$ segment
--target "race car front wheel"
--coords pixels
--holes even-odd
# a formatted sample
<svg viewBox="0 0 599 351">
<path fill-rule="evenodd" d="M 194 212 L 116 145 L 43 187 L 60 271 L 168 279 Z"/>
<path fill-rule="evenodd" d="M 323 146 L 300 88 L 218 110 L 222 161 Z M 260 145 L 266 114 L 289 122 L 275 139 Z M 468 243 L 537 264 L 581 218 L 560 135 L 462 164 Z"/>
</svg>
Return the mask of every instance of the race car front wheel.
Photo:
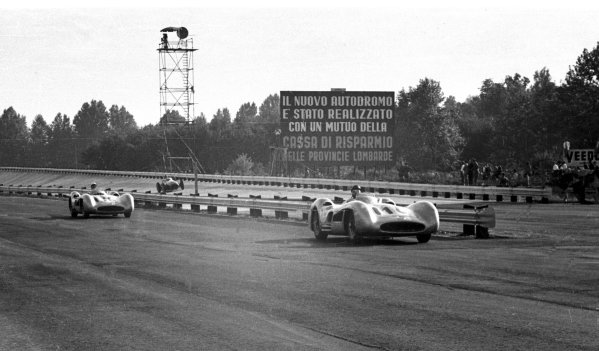
<svg viewBox="0 0 599 351">
<path fill-rule="evenodd" d="M 77 217 L 78 213 L 76 209 L 74 207 L 72 203 L 72 201 L 70 197 L 69 199 L 69 208 L 71 216 L 72 217 L 74 218 Z"/>
<path fill-rule="evenodd" d="M 417 239 L 419 243 L 426 243 L 431 239 L 431 235 L 430 233 L 428 234 L 417 235 Z"/>
<path fill-rule="evenodd" d="M 318 211 L 314 210 L 313 212 L 312 210 L 311 225 L 312 229 L 314 233 L 315 238 L 318 240 L 326 240 L 328 235 L 327 233 L 323 232 L 321 226 Z"/>
<path fill-rule="evenodd" d="M 358 233 L 357 230 L 355 223 L 355 219 L 353 213 L 354 212 L 348 212 L 347 211 L 346 216 L 348 216 L 346 224 L 346 231 L 348 235 L 349 239 L 349 241 L 355 244 L 359 243 L 361 238 Z"/>
</svg>

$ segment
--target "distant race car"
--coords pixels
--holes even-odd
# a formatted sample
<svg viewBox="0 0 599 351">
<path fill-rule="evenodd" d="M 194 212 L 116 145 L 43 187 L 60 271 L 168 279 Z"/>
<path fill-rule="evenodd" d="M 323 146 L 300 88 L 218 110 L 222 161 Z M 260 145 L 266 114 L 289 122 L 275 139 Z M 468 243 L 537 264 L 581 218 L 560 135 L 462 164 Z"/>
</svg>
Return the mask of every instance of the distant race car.
<svg viewBox="0 0 599 351">
<path fill-rule="evenodd" d="M 309 226 L 318 240 L 325 240 L 328 235 L 341 235 L 348 236 L 351 242 L 356 242 L 365 237 L 396 237 L 415 236 L 420 243 L 427 243 L 439 227 L 439 215 L 435 205 L 428 201 L 420 201 L 405 207 L 396 205 L 394 201 L 388 198 L 380 198 L 365 194 L 358 194 L 356 198 L 337 204 L 326 198 L 320 198 L 314 201 L 309 212 Z"/>
<path fill-rule="evenodd" d="M 168 192 L 172 192 L 177 190 L 180 188 L 182 191 L 184 188 L 184 184 L 182 179 L 179 180 L 179 182 L 176 181 L 171 178 L 166 178 L 168 179 L 164 179 L 160 182 L 157 182 L 156 185 L 157 191 L 162 194 L 166 194 Z"/>
<path fill-rule="evenodd" d="M 78 214 L 82 214 L 86 219 L 90 214 L 101 215 L 111 215 L 115 216 L 119 214 L 124 214 L 125 217 L 129 218 L 134 210 L 134 197 L 128 193 L 120 194 L 114 191 L 105 192 L 103 191 L 99 191 L 93 194 L 84 193 L 83 195 L 76 191 L 75 191 L 70 194 L 68 202 L 69 204 L 69 208 L 72 217 L 77 217 Z"/>
</svg>

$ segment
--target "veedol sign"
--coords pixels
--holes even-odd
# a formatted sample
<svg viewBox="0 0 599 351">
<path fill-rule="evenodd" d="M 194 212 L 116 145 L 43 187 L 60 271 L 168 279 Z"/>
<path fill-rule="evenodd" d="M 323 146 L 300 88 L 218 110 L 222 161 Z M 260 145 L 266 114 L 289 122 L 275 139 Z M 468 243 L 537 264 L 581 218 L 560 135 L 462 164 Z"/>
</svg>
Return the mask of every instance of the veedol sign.
<svg viewBox="0 0 599 351">
<path fill-rule="evenodd" d="M 393 146 L 394 116 L 394 92 L 316 91 L 281 91 L 280 109 L 282 146 L 287 149 L 286 157 L 288 161 L 333 165 L 352 164 L 394 164 Z"/>
<path fill-rule="evenodd" d="M 568 164 L 568 167 L 575 167 L 579 166 L 582 167 L 586 163 L 587 165 L 594 160 L 597 160 L 599 163 L 599 155 L 597 155 L 593 149 L 571 149 L 569 150 L 565 150 L 566 163 Z"/>
</svg>

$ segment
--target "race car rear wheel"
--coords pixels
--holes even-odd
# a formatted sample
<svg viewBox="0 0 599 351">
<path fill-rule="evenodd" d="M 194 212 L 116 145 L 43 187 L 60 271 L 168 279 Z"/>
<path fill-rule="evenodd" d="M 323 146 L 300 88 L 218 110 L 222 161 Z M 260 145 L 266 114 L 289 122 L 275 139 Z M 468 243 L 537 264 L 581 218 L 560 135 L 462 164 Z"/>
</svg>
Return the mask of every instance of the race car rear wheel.
<svg viewBox="0 0 599 351">
<path fill-rule="evenodd" d="M 359 243 L 361 240 L 361 238 L 357 231 L 357 229 L 355 223 L 355 219 L 353 213 L 354 212 L 347 212 L 346 214 L 347 218 L 346 223 L 346 232 L 348 235 L 350 243 L 351 242 L 355 244 Z"/>
<path fill-rule="evenodd" d="M 124 211 L 124 215 L 126 218 L 130 218 L 132 213 L 131 211 L 126 211 L 125 213 Z"/>
<path fill-rule="evenodd" d="M 328 235 L 328 234 L 322 231 L 322 228 L 320 224 L 320 221 L 318 213 L 315 209 L 313 212 L 312 210 L 311 225 L 312 229 L 314 233 L 315 238 L 318 240 L 326 240 Z"/>
<path fill-rule="evenodd" d="M 161 183 L 157 182 L 156 184 L 156 188 L 158 192 L 158 193 L 162 193 L 162 187 Z"/>
<path fill-rule="evenodd" d="M 417 235 L 417 239 L 419 243 L 426 243 L 431 239 L 431 235 L 430 233 L 428 234 Z"/>
</svg>

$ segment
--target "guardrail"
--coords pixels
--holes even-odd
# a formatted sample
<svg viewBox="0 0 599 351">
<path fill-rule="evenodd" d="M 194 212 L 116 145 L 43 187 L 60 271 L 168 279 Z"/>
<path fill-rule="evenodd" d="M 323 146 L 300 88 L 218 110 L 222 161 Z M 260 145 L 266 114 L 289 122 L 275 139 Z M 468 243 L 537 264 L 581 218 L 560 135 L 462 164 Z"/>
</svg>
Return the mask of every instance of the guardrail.
<svg viewBox="0 0 599 351">
<path fill-rule="evenodd" d="M 202 196 L 169 195 L 145 193 L 139 193 L 131 191 L 137 206 L 165 208 L 170 204 L 175 208 L 181 209 L 185 205 L 189 205 L 192 211 L 200 212 L 201 206 L 205 206 L 208 213 L 217 213 L 218 207 L 225 208 L 229 215 L 238 215 L 238 208 L 247 208 L 251 217 L 263 217 L 263 210 L 273 210 L 276 218 L 285 219 L 289 218 L 289 212 L 301 212 L 303 221 L 307 221 L 311 204 L 315 199 L 306 198 L 302 200 L 276 199 L 272 200 L 253 198 L 248 199 L 235 197 L 221 198 L 213 196 L 202 197 Z M 485 206 L 478 207 L 465 205 L 465 209 L 439 209 L 440 222 L 463 223 L 464 234 L 474 234 L 479 238 L 488 238 L 488 228 L 495 228 L 495 212 L 491 207 Z M 0 184 L 0 194 L 12 195 L 17 194 L 23 194 L 41 196 L 55 196 L 62 197 L 67 196 L 73 191 L 85 192 L 86 190 L 73 187 L 66 188 L 62 187 L 25 186 L 21 185 L 17 186 Z M 118 189 L 118 192 L 123 192 L 123 189 Z"/>
<path fill-rule="evenodd" d="M 382 193 L 439 198 L 449 198 L 490 201 L 494 200 L 498 202 L 507 201 L 532 203 L 534 199 L 547 203 L 551 195 L 551 188 L 535 188 L 476 186 L 442 185 L 375 181 L 341 180 L 310 178 L 305 178 L 253 176 L 243 176 L 198 174 L 198 181 L 230 184 L 276 186 L 318 189 L 330 189 L 348 191 L 354 184 L 359 184 L 367 191 L 373 193 Z M 77 174 L 96 176 L 113 176 L 161 179 L 165 178 L 165 173 L 159 172 L 138 172 L 68 169 L 9 167 L 0 167 L 0 171 L 10 171 L 48 173 Z M 167 173 L 171 177 L 183 179 L 187 181 L 194 181 L 194 175 L 187 173 Z"/>
</svg>

